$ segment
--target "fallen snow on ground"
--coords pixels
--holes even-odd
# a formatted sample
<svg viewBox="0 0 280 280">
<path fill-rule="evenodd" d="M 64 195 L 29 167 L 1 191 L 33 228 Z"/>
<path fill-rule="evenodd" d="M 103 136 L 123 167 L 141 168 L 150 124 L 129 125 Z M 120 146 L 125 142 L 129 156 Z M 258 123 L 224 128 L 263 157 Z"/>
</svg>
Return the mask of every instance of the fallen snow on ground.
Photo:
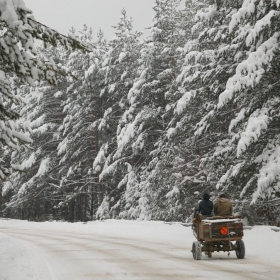
<svg viewBox="0 0 280 280">
<path fill-rule="evenodd" d="M 39 280 L 48 280 L 51 278 L 50 271 L 45 260 L 34 253 L 32 249 L 16 239 L 11 237 L 0 234 L 0 254 L 1 258 L 0 265 L 0 280 L 28 280 L 32 279 Z"/>
<path fill-rule="evenodd" d="M 97 221 L 85 223 L 49 222 L 40 223 L 16 220 L 0 220 L 0 253 L 1 257 L 0 264 L 0 280 L 20 280 L 41 279 L 39 280 L 51 279 L 51 271 L 42 255 L 36 255 L 34 248 L 26 243 L 5 234 L 6 230 L 19 231 L 30 230 L 46 232 L 52 232 L 82 234 L 90 234 L 98 236 L 133 239 L 149 242 L 160 242 L 165 243 L 171 246 L 186 248 L 186 255 L 191 257 L 190 247 L 195 240 L 190 227 L 183 226 L 179 223 L 170 223 L 146 221 L 135 221 L 115 220 Z M 244 241 L 246 249 L 246 254 L 245 259 L 253 259 L 262 262 L 268 262 L 278 267 L 280 259 L 280 232 L 274 231 L 269 226 L 256 226 L 249 230 L 244 230 Z M 205 255 L 200 262 L 208 260 Z M 213 253 L 216 254 L 227 254 L 225 253 Z M 204 278 L 207 279 L 207 273 Z M 232 251 L 231 254 L 236 254 Z"/>
</svg>

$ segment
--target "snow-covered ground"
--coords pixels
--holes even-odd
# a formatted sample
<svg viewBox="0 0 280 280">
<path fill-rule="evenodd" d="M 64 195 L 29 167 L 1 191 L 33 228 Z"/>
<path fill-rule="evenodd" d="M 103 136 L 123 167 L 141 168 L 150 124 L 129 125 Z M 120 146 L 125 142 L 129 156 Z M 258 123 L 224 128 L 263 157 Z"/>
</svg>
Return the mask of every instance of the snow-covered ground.
<svg viewBox="0 0 280 280">
<path fill-rule="evenodd" d="M 215 252 L 211 259 L 204 255 L 200 261 L 193 260 L 191 250 L 192 241 L 196 241 L 190 227 L 185 227 L 178 223 L 169 224 L 161 222 L 111 220 L 83 223 L 49 222 L 40 223 L 15 220 L 0 220 L 0 280 L 45 280 L 117 279 L 122 280 L 129 279 L 192 279 L 196 278 L 203 279 L 253 279 L 280 279 L 280 232 L 273 231 L 269 226 L 256 226 L 249 230 L 245 230 L 244 240 L 246 248 L 246 255 L 244 260 L 237 259 L 234 251 L 229 255 L 223 252 Z"/>
</svg>

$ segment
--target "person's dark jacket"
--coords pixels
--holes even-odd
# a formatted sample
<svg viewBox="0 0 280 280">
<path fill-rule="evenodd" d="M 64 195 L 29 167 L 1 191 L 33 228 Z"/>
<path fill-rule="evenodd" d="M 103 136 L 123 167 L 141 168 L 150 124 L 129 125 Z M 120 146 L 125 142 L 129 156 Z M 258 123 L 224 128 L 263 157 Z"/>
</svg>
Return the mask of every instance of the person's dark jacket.
<svg viewBox="0 0 280 280">
<path fill-rule="evenodd" d="M 211 216 L 213 215 L 212 211 L 213 213 L 213 202 L 208 199 L 210 198 L 209 194 L 204 194 L 203 198 L 204 199 L 199 202 L 199 213 L 203 215 L 201 216 Z"/>
</svg>

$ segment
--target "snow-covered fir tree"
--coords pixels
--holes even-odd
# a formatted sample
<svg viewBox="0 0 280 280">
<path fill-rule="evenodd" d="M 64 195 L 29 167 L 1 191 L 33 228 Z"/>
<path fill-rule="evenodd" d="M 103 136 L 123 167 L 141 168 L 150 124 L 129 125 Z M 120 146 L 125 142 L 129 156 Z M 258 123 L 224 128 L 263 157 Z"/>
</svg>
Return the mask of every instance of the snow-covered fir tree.
<svg viewBox="0 0 280 280">
<path fill-rule="evenodd" d="M 78 35 L 72 30 L 73 35 L 89 48 L 93 50 L 91 53 L 85 54 L 77 51 L 70 54 L 66 67 L 73 74 L 74 78 L 70 78 L 66 92 L 66 98 L 63 106 L 63 110 L 65 115 L 63 123 L 59 129 L 62 139 L 58 147 L 58 154 L 62 157 L 60 161 L 61 166 L 59 170 L 60 176 L 60 181 L 59 192 L 66 195 L 65 200 L 59 204 L 60 209 L 67 208 L 68 216 L 68 220 L 85 220 L 93 218 L 93 214 L 102 201 L 100 198 L 100 185 L 98 181 L 98 177 L 94 174 L 92 165 L 97 155 L 99 144 L 97 126 L 96 121 L 100 113 L 100 82 L 102 79 L 99 73 L 99 69 L 101 65 L 101 58 L 105 50 L 103 49 L 102 37 L 99 38 L 99 44 L 94 45 L 92 30 L 86 26 Z"/>
<path fill-rule="evenodd" d="M 29 147 L 22 147 L 17 151 L 12 152 L 11 162 L 14 169 L 19 171 L 14 173 L 9 179 L 13 187 L 14 195 L 10 202 L 6 211 L 12 211 L 17 212 L 19 217 L 30 219 L 38 219 L 43 215 L 52 215 L 56 201 L 54 204 L 53 199 L 59 199 L 53 196 L 59 185 L 58 173 L 59 161 L 56 150 L 60 141 L 59 136 L 58 129 L 63 120 L 63 114 L 61 109 L 62 97 L 67 85 L 65 77 L 61 76 L 58 80 L 55 88 L 45 82 L 36 83 L 36 87 L 21 86 L 17 93 L 24 101 L 21 112 L 21 117 L 18 122 L 22 124 L 26 124 L 29 129 L 29 136 L 33 141 Z M 62 57 L 63 47 L 50 47 L 45 50 L 39 48 L 38 54 L 43 58 L 47 55 L 52 58 L 56 64 L 65 63 Z"/>
<path fill-rule="evenodd" d="M 213 162 L 221 164 L 226 159 L 229 166 L 217 184 L 217 188 L 225 190 L 240 197 L 243 201 L 245 206 L 249 203 L 261 202 L 267 200 L 273 200 L 279 197 L 279 108 L 278 80 L 279 60 L 279 29 L 280 19 L 279 14 L 280 2 L 274 1 L 250 1 L 236 2 L 233 8 L 228 0 L 217 7 L 218 11 L 228 14 L 230 20 L 224 36 L 228 39 L 229 43 L 222 45 L 218 52 L 219 60 L 228 61 L 225 67 L 231 76 L 226 81 L 226 85 L 219 94 L 219 99 L 212 110 L 201 123 L 202 127 L 210 124 L 209 129 L 211 129 L 211 123 L 221 116 L 229 131 L 226 139 L 217 146 L 216 151 L 209 162 L 213 167 Z"/>
<path fill-rule="evenodd" d="M 102 144 L 97 157 L 94 162 L 93 166 L 95 173 L 99 175 L 104 191 L 104 200 L 97 214 L 99 218 L 108 217 L 108 207 L 112 208 L 110 213 L 114 216 L 118 214 L 123 206 L 121 202 L 124 190 L 122 182 L 127 173 L 127 169 L 126 162 L 132 161 L 127 154 L 120 157 L 120 151 L 123 147 L 120 140 L 121 134 L 123 113 L 129 108 L 128 97 L 128 91 L 132 88 L 134 80 L 137 75 L 140 64 L 140 37 L 141 33 L 133 30 L 132 19 L 128 18 L 125 10 L 122 10 L 120 19 L 117 25 L 114 26 L 115 32 L 115 36 L 108 44 L 108 49 L 103 58 L 103 62 L 101 71 L 103 75 L 103 88 L 100 93 L 100 97 L 102 102 L 101 109 L 102 114 L 98 121 L 98 127 L 100 140 Z"/>
<path fill-rule="evenodd" d="M 30 10 L 26 8 L 25 3 L 21 0 L 3 0 L 0 4 L 0 20 L 1 18 L 0 30 L 1 34 L 0 47 L 1 68 L 0 75 L 0 176 L 0 182 L 2 190 L 2 183 L 6 176 L 12 173 L 9 154 L 11 150 L 17 150 L 23 145 L 28 145 L 33 141 L 24 133 L 29 130 L 23 122 L 17 122 L 22 100 L 17 94 L 16 88 L 24 84 L 35 85 L 35 81 L 44 80 L 52 84 L 56 83 L 58 77 L 67 73 L 55 64 L 51 58 L 42 60 L 37 56 L 37 51 L 33 44 L 35 38 L 47 43 L 55 45 L 59 43 L 68 47 L 79 48 L 86 50 L 77 40 L 64 36 L 42 24 L 34 20 Z"/>
<path fill-rule="evenodd" d="M 185 41 L 180 37 L 183 33 L 180 14 L 178 10 L 179 1 L 156 1 L 154 8 L 155 12 L 154 23 L 151 29 L 152 35 L 149 41 L 146 41 L 141 50 L 141 66 L 139 69 L 139 75 L 135 80 L 132 88 L 128 94 L 128 99 L 130 106 L 125 112 L 119 125 L 118 148 L 116 155 L 125 159 L 129 158 L 126 163 L 128 172 L 121 184 L 125 185 L 126 189 L 123 198 L 124 208 L 120 215 L 126 218 L 159 219 L 166 215 L 163 212 L 159 214 L 158 208 L 163 209 L 163 204 L 162 193 L 166 191 L 166 185 L 160 181 L 162 177 L 156 171 L 158 160 L 159 148 L 155 146 L 160 140 L 164 134 L 168 120 L 166 113 L 166 109 L 174 93 L 178 89 L 174 85 L 180 62 L 178 60 L 178 47 L 183 46 L 182 42 Z M 162 168 L 159 172 L 165 172 Z"/>
</svg>

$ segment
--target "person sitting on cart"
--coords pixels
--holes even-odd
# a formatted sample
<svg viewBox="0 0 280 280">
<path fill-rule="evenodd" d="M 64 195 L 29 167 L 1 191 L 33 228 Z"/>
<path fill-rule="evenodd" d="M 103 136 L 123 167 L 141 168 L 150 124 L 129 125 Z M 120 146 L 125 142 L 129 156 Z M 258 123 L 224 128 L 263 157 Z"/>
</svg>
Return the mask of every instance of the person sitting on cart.
<svg viewBox="0 0 280 280">
<path fill-rule="evenodd" d="M 199 202 L 199 211 L 198 211 L 201 215 L 206 217 L 213 216 L 213 203 L 210 199 L 210 195 L 208 193 L 204 193 L 203 198 L 204 199 Z"/>
<path fill-rule="evenodd" d="M 215 216 L 219 216 L 226 217 L 232 216 L 233 209 L 232 208 L 232 203 L 230 202 L 225 194 L 220 194 L 219 197 L 218 201 L 214 204 L 214 212 Z"/>
</svg>

